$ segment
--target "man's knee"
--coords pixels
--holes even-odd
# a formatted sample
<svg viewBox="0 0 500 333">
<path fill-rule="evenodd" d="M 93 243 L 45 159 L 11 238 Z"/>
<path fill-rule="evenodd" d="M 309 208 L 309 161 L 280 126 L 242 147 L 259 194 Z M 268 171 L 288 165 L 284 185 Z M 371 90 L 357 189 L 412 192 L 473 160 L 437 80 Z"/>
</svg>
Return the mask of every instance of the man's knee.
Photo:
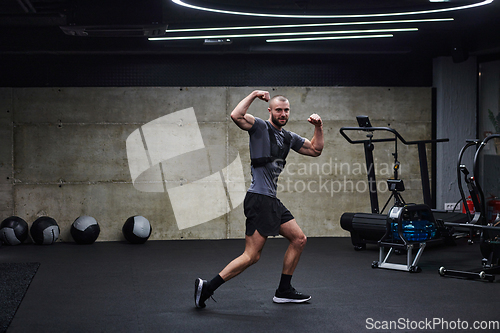
<svg viewBox="0 0 500 333">
<path fill-rule="evenodd" d="M 255 253 L 251 253 L 245 252 L 244 255 L 246 259 L 247 266 L 250 266 L 258 262 L 261 256 L 261 253 L 259 252 Z"/>
<path fill-rule="evenodd" d="M 305 246 L 307 242 L 307 237 L 304 235 L 306 234 L 301 234 L 292 240 L 292 244 L 296 247 L 300 249 L 303 249 Z"/>
</svg>

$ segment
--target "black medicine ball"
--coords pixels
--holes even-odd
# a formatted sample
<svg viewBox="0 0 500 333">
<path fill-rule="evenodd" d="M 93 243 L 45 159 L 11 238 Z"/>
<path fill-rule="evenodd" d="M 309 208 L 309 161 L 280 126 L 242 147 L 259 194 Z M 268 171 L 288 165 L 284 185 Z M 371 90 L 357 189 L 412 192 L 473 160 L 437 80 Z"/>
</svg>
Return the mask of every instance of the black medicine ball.
<svg viewBox="0 0 500 333">
<path fill-rule="evenodd" d="M 6 244 L 11 245 L 18 245 L 22 243 L 27 239 L 28 235 L 28 225 L 25 220 L 19 217 L 15 216 L 11 216 L 3 220 L 0 226 L 0 241 Z"/>
<path fill-rule="evenodd" d="M 30 233 L 33 240 L 35 244 L 42 245 L 49 245 L 54 243 L 58 239 L 60 232 L 59 227 L 57 223 L 53 218 L 47 216 L 43 216 L 35 220 L 32 225 L 30 229 Z"/>
</svg>

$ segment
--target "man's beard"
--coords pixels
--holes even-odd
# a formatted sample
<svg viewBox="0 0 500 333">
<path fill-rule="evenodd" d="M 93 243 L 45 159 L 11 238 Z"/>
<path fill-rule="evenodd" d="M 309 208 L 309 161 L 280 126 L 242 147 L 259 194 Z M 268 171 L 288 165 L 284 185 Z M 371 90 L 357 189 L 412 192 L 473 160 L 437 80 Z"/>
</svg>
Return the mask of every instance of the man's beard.
<svg viewBox="0 0 500 333">
<path fill-rule="evenodd" d="M 273 123 L 274 124 L 278 127 L 282 127 L 286 125 L 288 121 L 288 119 L 286 119 L 284 124 L 281 124 L 279 121 L 279 119 L 272 117 L 271 118 L 271 119 Z"/>
</svg>

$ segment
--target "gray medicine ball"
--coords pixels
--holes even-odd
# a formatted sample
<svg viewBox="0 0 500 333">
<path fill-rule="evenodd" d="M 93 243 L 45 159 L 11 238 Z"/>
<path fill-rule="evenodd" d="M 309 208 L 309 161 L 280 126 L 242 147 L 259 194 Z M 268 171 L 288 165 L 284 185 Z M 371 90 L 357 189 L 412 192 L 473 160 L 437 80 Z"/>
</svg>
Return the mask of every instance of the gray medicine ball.
<svg viewBox="0 0 500 333">
<path fill-rule="evenodd" d="M 132 216 L 127 219 L 123 226 L 122 231 L 124 236 L 127 241 L 133 244 L 141 244 L 146 242 L 150 236 L 152 231 L 152 228 L 149 222 L 145 217 L 141 216 Z"/>
<path fill-rule="evenodd" d="M 71 227 L 70 232 L 74 240 L 78 244 L 91 244 L 95 242 L 98 237 L 100 233 L 100 228 L 98 223 L 94 217 L 88 216 L 79 216 L 73 223 Z"/>
</svg>

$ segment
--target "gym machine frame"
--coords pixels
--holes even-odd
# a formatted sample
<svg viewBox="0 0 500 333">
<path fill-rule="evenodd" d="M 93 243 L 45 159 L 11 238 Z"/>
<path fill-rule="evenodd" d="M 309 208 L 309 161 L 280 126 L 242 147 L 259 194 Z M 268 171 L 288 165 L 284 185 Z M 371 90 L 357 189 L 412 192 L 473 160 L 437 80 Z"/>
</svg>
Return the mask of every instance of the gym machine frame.
<svg viewBox="0 0 500 333">
<path fill-rule="evenodd" d="M 378 142 L 395 142 L 394 160 L 394 177 L 397 181 L 398 176 L 398 172 L 400 164 L 398 160 L 397 145 L 398 140 L 407 145 L 416 144 L 419 152 L 419 159 L 424 202 L 430 207 L 432 202 L 426 151 L 425 146 L 428 143 L 445 142 L 449 139 L 411 141 L 407 141 L 394 129 L 387 127 L 372 127 L 367 116 L 356 116 L 359 127 L 342 127 L 340 130 L 341 135 L 351 144 L 363 144 L 367 169 L 367 175 L 370 186 L 369 191 L 371 207 L 371 213 L 351 213 L 347 212 L 342 214 L 340 222 L 342 228 L 351 233 L 351 240 L 356 251 L 365 249 L 367 243 L 378 244 L 378 241 L 386 234 L 386 221 L 387 215 L 382 213 L 389 202 L 391 198 L 390 197 L 381 212 L 379 211 L 378 194 L 374 185 L 376 184 L 373 154 L 374 147 L 373 143 Z M 433 211 L 433 214 L 440 214 L 440 219 L 436 218 L 438 224 L 438 236 L 432 242 L 438 242 L 453 243 L 452 237 L 448 229 L 442 224 L 441 217 L 445 215 L 444 219 L 448 220 L 449 214 L 442 211 Z M 348 131 L 367 132 L 367 139 L 357 140 L 351 139 L 347 134 Z M 394 138 L 389 138 L 373 139 L 373 131 L 385 131 L 394 134 Z M 455 216 L 455 220 L 458 217 L 460 222 L 466 222 L 465 214 L 457 214 L 464 216 Z M 388 187 L 392 192 L 392 187 L 395 183 L 388 183 Z M 395 182 L 391 178 L 388 182 Z"/>
<path fill-rule="evenodd" d="M 370 122 L 367 116 L 356 116 L 359 127 L 342 127 L 340 130 L 341 135 L 351 144 L 363 144 L 364 148 L 370 194 L 370 201 L 373 216 L 381 217 L 381 214 L 385 209 L 391 198 L 394 198 L 395 203 L 386 218 L 385 235 L 378 241 L 379 251 L 379 260 L 372 263 L 372 268 L 382 268 L 406 271 L 411 272 L 419 272 L 422 270 L 417 266 L 427 242 L 420 242 L 408 241 L 405 237 L 402 229 L 403 215 L 410 212 L 425 211 L 428 218 L 438 229 L 444 229 L 444 226 L 438 225 L 434 219 L 430 206 L 432 205 L 431 194 L 429 183 L 429 175 L 425 145 L 429 143 L 446 142 L 450 139 L 407 141 L 394 129 L 387 127 L 373 127 Z M 398 179 L 398 172 L 400 164 L 398 160 L 397 145 L 398 140 L 407 145 L 411 145 L 416 144 L 418 148 L 423 194 L 424 198 L 424 205 L 406 205 L 399 192 L 404 191 L 404 186 L 403 181 Z M 376 185 L 373 152 L 374 148 L 373 143 L 378 142 L 392 142 L 393 140 L 395 144 L 394 159 L 394 179 L 388 179 L 388 186 L 392 193 L 381 212 L 379 211 L 378 196 L 376 189 Z M 407 256 L 406 265 L 393 263 L 389 263 L 388 260 L 393 253 L 398 253 L 403 250 L 407 251 Z M 348 131 L 363 131 L 368 132 L 366 140 L 352 140 L 345 132 Z M 387 131 L 394 134 L 394 138 L 373 139 L 373 131 Z M 392 231 L 391 223 L 398 223 L 398 231 L 399 239 L 394 239 Z M 413 250 L 418 244 L 418 252 L 413 259 Z M 386 248 L 389 248 L 388 254 L 384 253 Z M 355 249 L 361 249 L 361 246 L 355 246 Z"/>
<path fill-rule="evenodd" d="M 469 223 L 454 223 L 446 222 L 445 225 L 453 227 L 466 228 L 470 230 L 470 240 L 471 244 L 475 230 L 480 232 L 481 242 L 480 246 L 483 257 L 481 261 L 483 268 L 473 271 L 469 271 L 449 270 L 444 267 L 440 267 L 439 272 L 440 276 L 451 276 L 483 280 L 493 282 L 496 274 L 500 273 L 500 218 L 497 218 L 493 224 L 486 225 L 486 220 L 485 216 L 486 210 L 486 204 L 483 192 L 478 180 L 479 170 L 478 162 L 479 156 L 482 150 L 489 141 L 496 138 L 500 138 L 500 134 L 494 134 L 487 137 L 481 143 L 477 140 L 468 140 L 466 145 L 462 149 L 459 155 L 457 169 L 458 183 L 461 197 L 469 219 Z M 476 146 L 476 151 L 474 157 L 473 176 L 469 177 L 467 169 L 461 163 L 462 158 L 465 150 L 474 145 Z M 461 176 L 463 172 L 475 209 L 474 217 L 472 216 L 466 203 L 465 195 L 462 187 Z"/>
</svg>

